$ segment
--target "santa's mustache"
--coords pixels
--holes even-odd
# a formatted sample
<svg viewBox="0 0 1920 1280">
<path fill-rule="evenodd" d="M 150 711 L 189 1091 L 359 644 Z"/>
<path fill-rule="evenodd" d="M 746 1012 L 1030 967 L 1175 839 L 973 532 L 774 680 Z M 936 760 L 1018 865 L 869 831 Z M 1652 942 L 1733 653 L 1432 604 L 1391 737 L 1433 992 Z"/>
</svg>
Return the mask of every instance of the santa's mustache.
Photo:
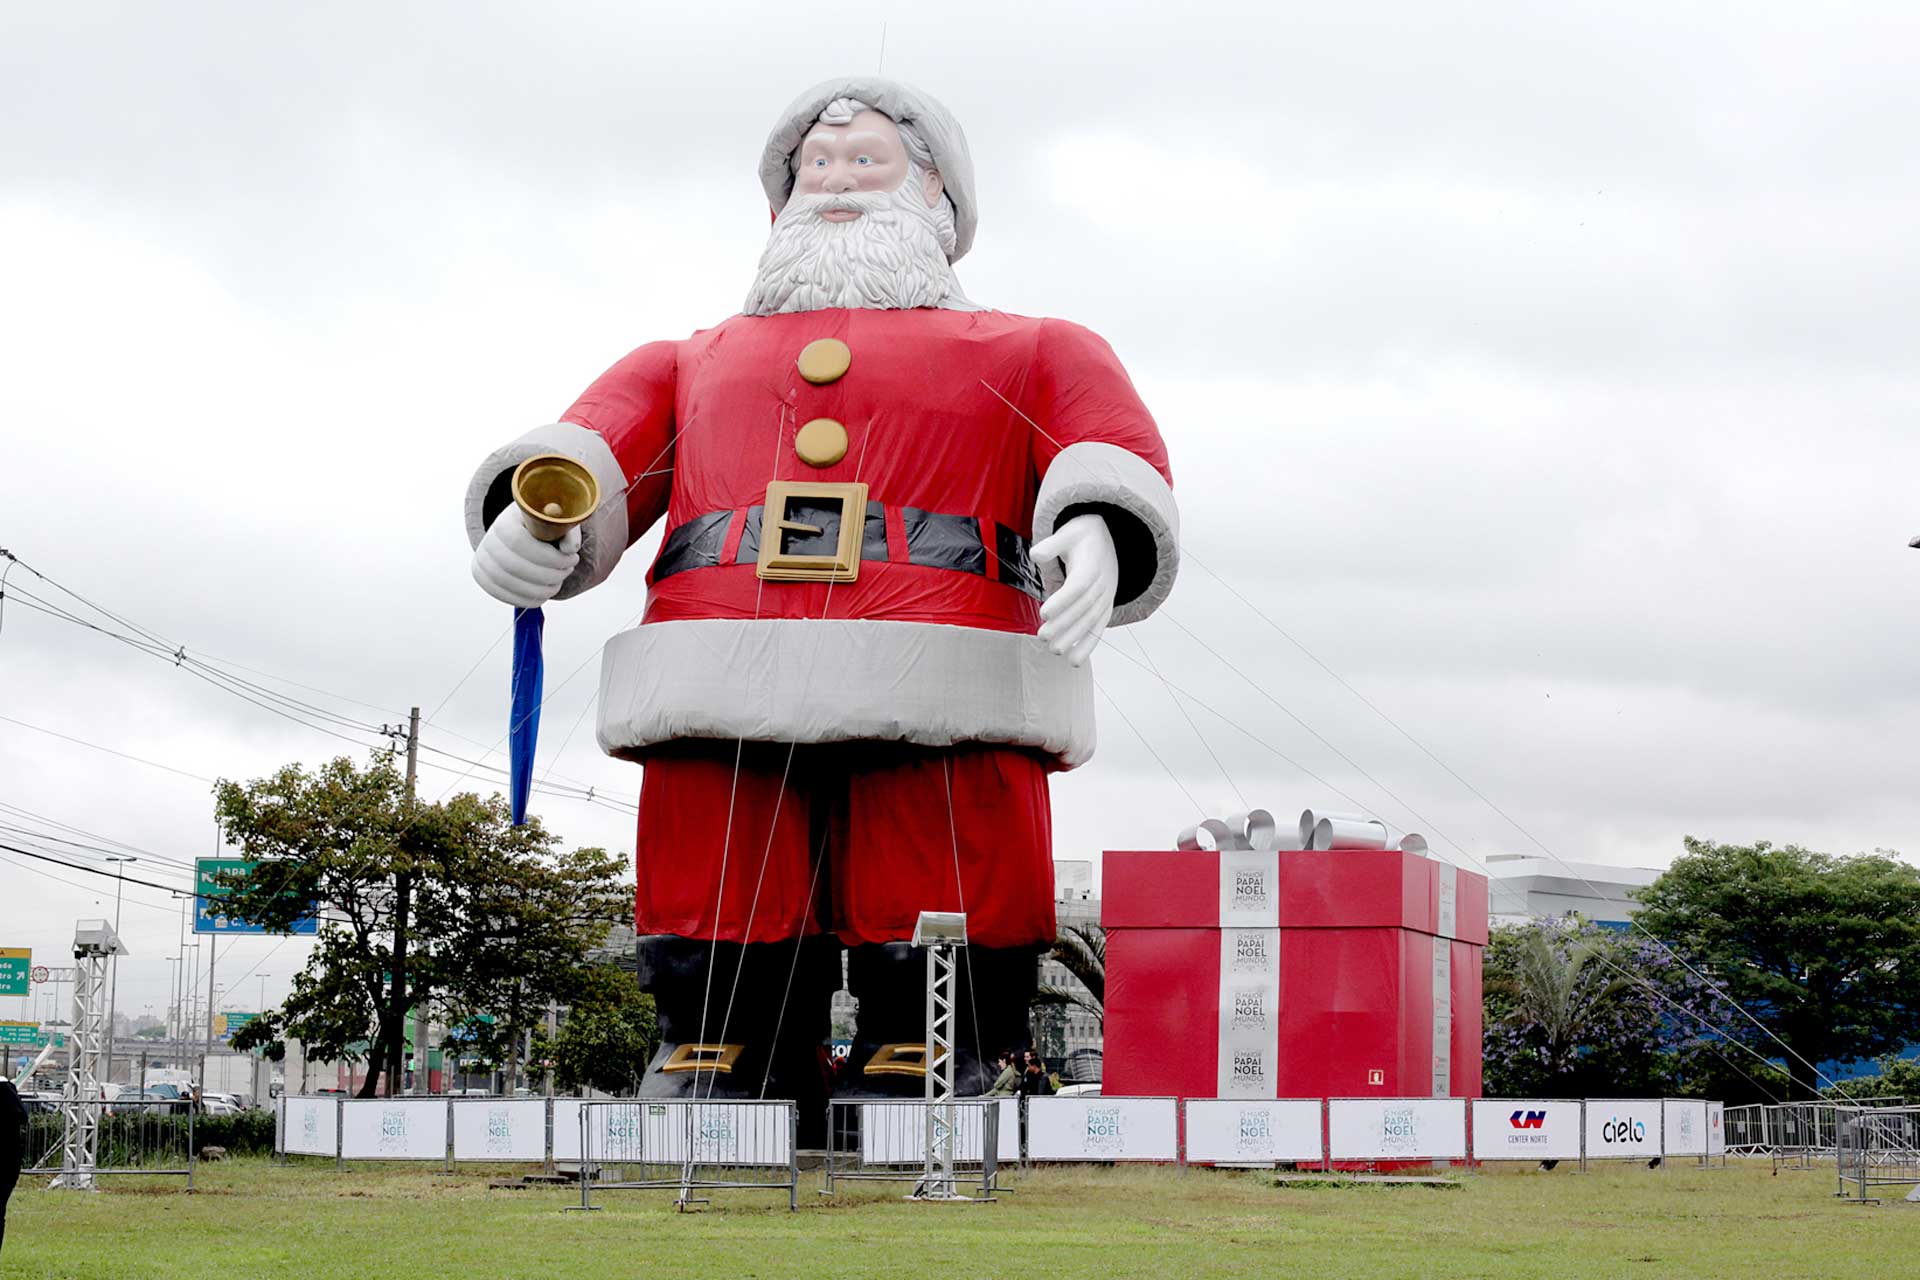
<svg viewBox="0 0 1920 1280">
<path fill-rule="evenodd" d="M 894 193 L 886 192 L 798 195 L 791 198 L 781 214 L 780 221 L 797 221 L 818 220 L 822 214 L 832 212 L 850 212 L 867 214 L 888 212 Z"/>
</svg>

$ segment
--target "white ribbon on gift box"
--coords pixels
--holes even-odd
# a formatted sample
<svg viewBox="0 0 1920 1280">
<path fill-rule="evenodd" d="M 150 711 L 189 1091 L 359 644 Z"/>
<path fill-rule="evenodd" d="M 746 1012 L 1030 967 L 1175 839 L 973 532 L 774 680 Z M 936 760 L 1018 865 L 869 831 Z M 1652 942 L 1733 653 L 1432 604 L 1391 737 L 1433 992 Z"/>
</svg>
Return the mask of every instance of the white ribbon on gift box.
<svg viewBox="0 0 1920 1280">
<path fill-rule="evenodd" d="M 1222 851 L 1274 851 L 1278 849 L 1277 826 L 1270 812 L 1264 809 L 1254 809 L 1244 813 L 1230 814 L 1226 820 L 1208 818 L 1181 831 L 1175 844 L 1179 850 L 1192 851 L 1211 849 Z M 1211 847 L 1201 839 L 1203 833 L 1213 840 Z"/>
</svg>

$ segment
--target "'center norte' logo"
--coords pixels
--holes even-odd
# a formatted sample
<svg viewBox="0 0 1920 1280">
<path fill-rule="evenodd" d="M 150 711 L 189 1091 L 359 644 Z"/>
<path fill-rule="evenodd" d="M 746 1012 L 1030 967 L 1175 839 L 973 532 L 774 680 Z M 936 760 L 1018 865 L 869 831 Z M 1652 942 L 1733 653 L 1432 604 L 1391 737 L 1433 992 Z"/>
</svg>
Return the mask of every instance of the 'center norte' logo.
<svg viewBox="0 0 1920 1280">
<path fill-rule="evenodd" d="M 1602 1130 L 1603 1141 L 1607 1143 L 1642 1143 L 1646 1137 L 1646 1125 L 1641 1121 L 1609 1117 Z"/>
<path fill-rule="evenodd" d="M 1543 1128 L 1547 1112 L 1535 1110 L 1515 1110 L 1510 1117 L 1510 1126 L 1518 1130 Z"/>
</svg>

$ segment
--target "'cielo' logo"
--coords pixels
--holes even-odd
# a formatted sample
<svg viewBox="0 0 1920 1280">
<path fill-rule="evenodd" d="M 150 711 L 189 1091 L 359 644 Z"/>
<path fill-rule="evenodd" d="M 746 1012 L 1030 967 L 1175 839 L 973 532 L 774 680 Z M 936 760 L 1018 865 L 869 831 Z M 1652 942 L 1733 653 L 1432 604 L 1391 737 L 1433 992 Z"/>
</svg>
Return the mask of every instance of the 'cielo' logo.
<svg viewBox="0 0 1920 1280">
<path fill-rule="evenodd" d="M 1642 1143 L 1646 1137 L 1646 1125 L 1641 1121 L 1610 1117 L 1601 1130 L 1603 1141 L 1607 1143 Z"/>
</svg>

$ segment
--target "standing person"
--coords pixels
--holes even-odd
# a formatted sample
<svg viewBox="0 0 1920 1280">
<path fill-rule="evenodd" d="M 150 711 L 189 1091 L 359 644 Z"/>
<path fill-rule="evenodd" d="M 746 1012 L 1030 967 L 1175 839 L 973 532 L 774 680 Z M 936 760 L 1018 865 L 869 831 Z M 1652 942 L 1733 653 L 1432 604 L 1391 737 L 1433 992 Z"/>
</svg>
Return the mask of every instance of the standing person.
<svg viewBox="0 0 1920 1280">
<path fill-rule="evenodd" d="M 0 1077 L 0 1247 L 4 1246 L 5 1216 L 8 1202 L 18 1180 L 23 1161 L 26 1142 L 27 1112 L 15 1086 L 12 1081 Z"/>
<path fill-rule="evenodd" d="M 987 1091 L 987 1096 L 1011 1096 L 1019 1092 L 1020 1072 L 1011 1049 L 1001 1053 L 995 1061 L 1000 1070 L 992 1085 Z"/>
<path fill-rule="evenodd" d="M 1054 1091 L 1043 1060 L 1034 1049 L 1030 1048 L 1025 1051 L 1025 1061 L 1021 1083 L 1021 1093 L 1027 1097 L 1051 1095 Z"/>
</svg>

